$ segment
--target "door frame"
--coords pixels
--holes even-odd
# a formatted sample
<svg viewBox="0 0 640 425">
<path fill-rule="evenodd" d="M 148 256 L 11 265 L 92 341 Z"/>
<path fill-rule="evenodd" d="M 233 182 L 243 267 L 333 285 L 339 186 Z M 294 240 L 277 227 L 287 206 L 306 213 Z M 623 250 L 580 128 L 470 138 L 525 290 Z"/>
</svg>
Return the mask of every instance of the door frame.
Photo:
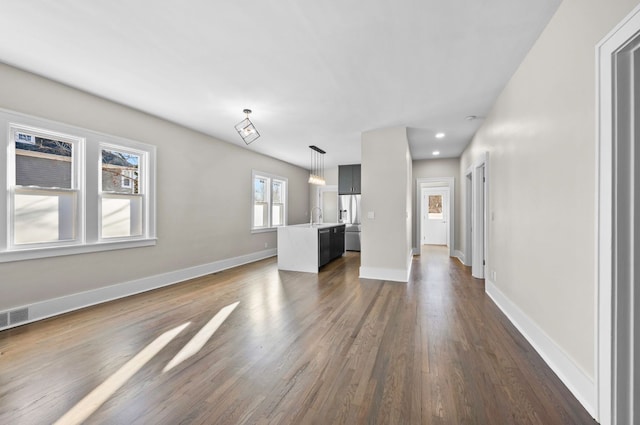
<svg viewBox="0 0 640 425">
<path fill-rule="evenodd" d="M 446 194 L 446 215 L 445 219 L 447 224 L 446 228 L 445 243 L 448 248 L 450 248 L 451 244 L 449 220 L 450 200 L 450 194 L 448 186 L 436 186 L 424 185 L 421 189 L 420 195 L 421 209 L 420 208 L 421 214 L 419 218 L 421 227 L 420 240 L 420 245 L 424 244 L 422 240 L 423 232 L 425 230 L 423 225 L 425 220 L 423 216 L 425 212 L 425 201 L 423 196 L 427 192 L 431 191 L 436 192 L 441 192 L 438 194 L 442 194 L 444 200 L 444 194 Z M 443 209 L 445 205 L 443 201 Z"/>
<path fill-rule="evenodd" d="M 466 190 L 467 200 L 471 195 L 471 202 L 466 205 L 466 215 L 465 219 L 467 224 L 465 246 L 465 258 L 466 264 L 471 264 L 472 270 L 472 276 L 480 279 L 484 279 L 486 275 L 486 268 L 489 263 L 489 221 L 488 217 L 489 213 L 489 156 L 488 152 L 483 152 L 477 161 L 465 171 L 465 183 L 471 185 L 471 192 L 465 184 Z M 482 228 L 482 232 L 476 231 Z"/>
<path fill-rule="evenodd" d="M 421 250 L 422 218 L 423 211 L 421 199 L 421 187 L 449 187 L 449 215 L 447 219 L 449 228 L 449 256 L 454 257 L 455 233 L 455 177 L 438 177 L 434 178 L 417 178 L 416 183 L 415 202 L 417 213 L 416 219 L 415 240 L 418 247 L 414 247 L 414 255 L 419 255 Z M 434 183 L 442 183 L 441 185 L 435 186 Z"/>
<path fill-rule="evenodd" d="M 634 145 L 628 141 L 634 136 L 618 139 L 617 136 L 623 128 L 631 125 L 632 121 L 617 113 L 615 90 L 619 87 L 616 75 L 617 54 L 631 42 L 636 40 L 640 31 L 640 6 L 638 6 L 596 45 L 596 101 L 597 105 L 596 134 L 596 258 L 595 267 L 596 285 L 595 289 L 596 303 L 595 349 L 596 353 L 596 419 L 603 425 L 617 425 L 625 420 L 627 414 L 631 416 L 626 420 L 634 420 L 633 399 L 625 404 L 625 399 L 617 399 L 618 376 L 630 376 L 632 364 L 621 365 L 616 362 L 623 350 L 630 350 L 633 356 L 633 338 L 623 335 L 634 335 L 633 320 L 633 302 L 629 313 L 622 315 L 618 307 L 633 288 L 632 279 L 616 279 L 624 271 L 614 247 L 627 237 L 630 229 L 616 220 L 622 210 L 627 212 L 633 221 L 634 214 L 633 197 L 633 169 L 630 179 L 619 178 L 622 172 L 617 165 L 620 155 Z M 629 338 L 632 344 L 629 348 Z"/>
</svg>

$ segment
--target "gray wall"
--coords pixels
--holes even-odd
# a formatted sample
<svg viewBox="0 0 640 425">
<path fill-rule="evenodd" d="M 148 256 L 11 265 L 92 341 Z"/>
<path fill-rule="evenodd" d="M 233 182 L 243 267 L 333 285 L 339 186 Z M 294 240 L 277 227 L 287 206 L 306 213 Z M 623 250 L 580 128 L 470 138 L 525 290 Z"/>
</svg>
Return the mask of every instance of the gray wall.
<svg viewBox="0 0 640 425">
<path fill-rule="evenodd" d="M 400 281 L 400 276 L 407 271 L 409 262 L 412 257 L 411 250 L 412 211 L 411 200 L 412 178 L 411 159 L 405 126 L 371 131 L 362 133 L 362 163 L 361 176 L 362 194 L 361 198 L 362 220 L 361 247 L 361 276 L 383 279 L 387 276 L 395 276 L 399 279 L 386 278 Z M 372 219 L 367 217 L 368 212 L 373 212 L 376 218 Z"/>
<path fill-rule="evenodd" d="M 486 120 L 461 158 L 460 180 L 464 182 L 464 171 L 485 152 L 489 152 L 489 211 L 496 216 L 489 224 L 488 270 L 496 272 L 495 286 L 547 335 L 591 378 L 595 378 L 595 195 L 596 191 L 595 114 L 595 45 L 637 5 L 637 0 L 614 0 L 604 1 L 564 0 L 543 33 L 500 96 Z"/>
<path fill-rule="evenodd" d="M 275 232 L 255 234 L 250 233 L 251 217 L 252 169 L 287 177 L 289 181 L 289 224 L 300 223 L 308 219 L 309 204 L 308 171 L 289 164 L 213 138 L 168 122 L 0 63 L 0 107 L 138 141 L 157 146 L 157 246 L 0 264 L 2 291 L 0 310 L 6 309 L 207 263 L 258 252 L 276 246 Z"/>
</svg>

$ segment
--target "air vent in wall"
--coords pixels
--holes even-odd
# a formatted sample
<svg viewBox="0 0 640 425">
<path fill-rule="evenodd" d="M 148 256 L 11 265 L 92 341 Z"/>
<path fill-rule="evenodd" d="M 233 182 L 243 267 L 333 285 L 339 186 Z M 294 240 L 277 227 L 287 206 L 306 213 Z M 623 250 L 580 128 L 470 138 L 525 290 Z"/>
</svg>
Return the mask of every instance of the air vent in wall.
<svg viewBox="0 0 640 425">
<path fill-rule="evenodd" d="M 8 313 L 6 312 L 2 312 L 4 313 L 0 313 L 0 328 L 3 328 L 8 326 Z"/>
<path fill-rule="evenodd" d="M 16 310 L 9 312 L 9 324 L 11 325 L 26 321 L 28 320 L 29 316 L 29 312 L 28 308 L 25 308 Z"/>
</svg>

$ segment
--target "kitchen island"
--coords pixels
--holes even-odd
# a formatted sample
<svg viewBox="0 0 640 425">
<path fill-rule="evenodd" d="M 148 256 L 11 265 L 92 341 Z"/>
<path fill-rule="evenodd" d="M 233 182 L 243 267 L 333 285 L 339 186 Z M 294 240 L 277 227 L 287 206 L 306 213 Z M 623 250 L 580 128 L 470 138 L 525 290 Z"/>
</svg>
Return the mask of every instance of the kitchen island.
<svg viewBox="0 0 640 425">
<path fill-rule="evenodd" d="M 319 268 L 336 258 L 342 257 L 345 250 L 345 225 L 340 223 L 308 224 L 295 225 L 278 227 L 277 233 L 278 259 L 278 269 L 285 270 L 318 273 Z"/>
</svg>

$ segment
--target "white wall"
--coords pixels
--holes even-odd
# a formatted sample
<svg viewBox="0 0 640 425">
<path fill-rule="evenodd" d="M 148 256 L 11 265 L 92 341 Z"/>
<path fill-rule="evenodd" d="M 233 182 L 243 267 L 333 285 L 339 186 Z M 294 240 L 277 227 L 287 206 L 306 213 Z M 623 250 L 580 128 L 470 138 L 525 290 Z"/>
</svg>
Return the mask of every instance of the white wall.
<svg viewBox="0 0 640 425">
<path fill-rule="evenodd" d="M 266 242 L 269 250 L 276 247 L 276 232 L 256 234 L 250 232 L 250 220 L 252 190 L 251 171 L 255 169 L 287 177 L 289 181 L 289 224 L 307 221 L 309 208 L 308 171 L 283 162 L 219 140 L 17 69 L 0 64 L 0 107 L 85 128 L 136 140 L 157 146 L 157 246 L 151 247 L 0 264 L 0 311 L 33 303 L 191 267 L 264 251 Z"/>
<path fill-rule="evenodd" d="M 568 385 L 591 412 L 596 394 L 587 388 L 595 375 L 595 212 L 595 45 L 637 4 L 637 0 L 564 0 L 553 18 L 500 96 L 486 120 L 461 158 L 460 181 L 464 182 L 464 171 L 485 152 L 489 152 L 489 210 L 496 217 L 489 224 L 489 277 L 494 270 L 497 278 L 487 281 L 487 289 L 500 299 L 512 317 L 520 317 L 521 329 L 538 345 Z M 586 377 L 580 385 L 580 372 Z M 562 355 L 567 362 L 562 366 Z"/>
<path fill-rule="evenodd" d="M 411 158 L 407 139 L 406 128 L 402 127 L 368 131 L 362 134 L 362 162 L 361 175 L 362 195 L 361 199 L 362 219 L 360 277 L 388 280 L 407 281 L 412 257 L 411 215 L 412 183 Z M 367 218 L 370 211 L 376 215 L 374 219 Z"/>
<path fill-rule="evenodd" d="M 454 177 L 455 199 L 454 198 L 455 209 L 455 213 L 454 217 L 456 233 L 455 231 L 454 249 L 459 250 L 462 245 L 460 228 L 461 208 L 460 162 L 459 158 L 444 158 L 441 159 L 414 160 L 412 165 L 413 175 L 412 188 L 413 198 L 413 234 L 412 243 L 414 248 L 419 248 L 419 241 L 416 240 L 416 228 L 418 224 L 420 203 L 419 205 L 419 199 L 415 199 L 416 189 L 416 180 L 422 178 Z"/>
</svg>

